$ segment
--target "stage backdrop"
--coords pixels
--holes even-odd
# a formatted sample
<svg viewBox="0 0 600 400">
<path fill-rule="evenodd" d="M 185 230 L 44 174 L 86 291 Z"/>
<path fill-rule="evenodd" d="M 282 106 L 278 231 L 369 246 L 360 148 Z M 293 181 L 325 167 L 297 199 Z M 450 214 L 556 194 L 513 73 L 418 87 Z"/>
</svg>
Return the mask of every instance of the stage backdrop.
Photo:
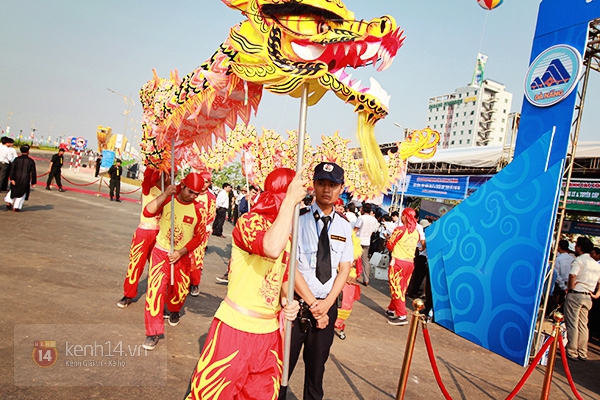
<svg viewBox="0 0 600 400">
<path fill-rule="evenodd" d="M 428 252 L 436 322 L 464 337 L 504 357 L 522 365 L 528 364 L 530 349 L 555 220 L 561 180 L 576 97 L 576 88 L 581 70 L 580 60 L 586 44 L 589 20 L 600 17 L 600 1 L 572 0 L 542 0 L 531 55 L 531 66 L 525 81 L 526 97 L 523 102 L 521 120 L 514 160 L 470 197 L 428 228 Z"/>
</svg>

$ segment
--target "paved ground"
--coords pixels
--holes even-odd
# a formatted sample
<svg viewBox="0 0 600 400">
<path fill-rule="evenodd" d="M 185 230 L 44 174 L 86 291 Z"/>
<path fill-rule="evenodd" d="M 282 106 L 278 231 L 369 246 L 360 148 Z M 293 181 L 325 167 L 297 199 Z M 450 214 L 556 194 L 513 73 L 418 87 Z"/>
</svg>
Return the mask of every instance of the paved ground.
<svg viewBox="0 0 600 400">
<path fill-rule="evenodd" d="M 0 300 L 6 305 L 0 320 L 0 399 L 182 399 L 215 310 L 226 293 L 226 286 L 215 283 L 214 278 L 225 271 L 230 249 L 231 224 L 226 223 L 224 239 L 210 237 L 200 297 L 188 297 L 179 327 L 166 327 L 165 337 L 150 356 L 130 353 L 128 357 L 94 357 L 105 361 L 103 365 L 89 366 L 73 364 L 69 367 L 64 362 L 77 358 L 77 348 L 68 348 L 68 342 L 84 345 L 91 343 L 120 342 L 130 350 L 144 341 L 143 311 L 146 282 L 144 273 L 138 301 L 125 309 L 118 309 L 115 304 L 121 298 L 131 236 L 137 224 L 140 207 L 136 202 L 111 203 L 105 198 L 78 192 L 45 191 L 42 184 L 34 192 L 21 213 L 0 211 L 0 232 L 5 246 L 0 267 Z M 346 341 L 335 339 L 325 377 L 325 399 L 394 399 L 397 388 L 408 328 L 390 326 L 382 314 L 388 302 L 386 282 L 377 281 L 365 289 L 348 322 Z M 431 325 L 430 332 L 442 378 L 453 399 L 499 399 L 507 397 L 526 369 L 482 349 L 436 325 Z M 406 399 L 438 399 L 443 397 L 437 386 L 428 361 L 421 333 L 418 334 L 406 395 Z M 600 351 L 598 345 L 592 345 L 589 362 L 570 362 L 572 373 L 583 399 L 600 398 Z M 35 340 L 57 341 L 58 361 L 49 368 L 38 367 L 32 360 Z M 573 399 L 562 366 L 557 360 L 551 399 Z M 539 399 L 544 369 L 538 366 L 517 399 Z M 290 400 L 302 392 L 302 362 L 290 380 Z M 89 182 L 95 178 L 81 174 L 71 177 L 74 182 Z M 48 168 L 41 159 L 37 165 L 41 172 Z M 105 362 L 116 360 L 125 365 L 109 366 Z M 43 344 L 37 350 L 47 351 Z"/>
</svg>

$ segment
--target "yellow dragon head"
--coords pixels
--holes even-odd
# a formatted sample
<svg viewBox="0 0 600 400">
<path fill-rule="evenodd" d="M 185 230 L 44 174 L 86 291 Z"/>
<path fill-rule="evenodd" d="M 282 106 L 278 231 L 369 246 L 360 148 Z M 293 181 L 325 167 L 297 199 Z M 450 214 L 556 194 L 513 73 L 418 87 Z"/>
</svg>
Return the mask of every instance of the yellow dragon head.
<svg viewBox="0 0 600 400">
<path fill-rule="evenodd" d="M 390 97 L 372 77 L 370 87 L 364 86 L 344 70 L 348 67 L 355 68 L 368 65 L 378 66 L 377 70 L 382 71 L 389 67 L 403 41 L 402 33 L 391 16 L 385 16 L 368 21 L 355 20 L 354 14 L 339 0 L 221 0 L 230 7 L 242 11 L 248 19 L 230 30 L 229 43 L 237 53 L 231 64 L 233 72 L 243 80 L 263 85 L 270 92 L 300 97 L 302 83 L 309 83 L 309 105 L 315 105 L 329 89 L 342 99 L 354 105 L 356 112 L 365 112 L 368 122 L 373 123 L 387 115 Z"/>
</svg>

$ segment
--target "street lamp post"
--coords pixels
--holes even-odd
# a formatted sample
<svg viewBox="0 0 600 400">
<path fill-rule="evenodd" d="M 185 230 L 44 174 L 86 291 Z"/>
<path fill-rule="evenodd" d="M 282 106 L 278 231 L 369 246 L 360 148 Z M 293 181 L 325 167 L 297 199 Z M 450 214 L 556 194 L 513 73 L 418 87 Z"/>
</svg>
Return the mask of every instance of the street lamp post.
<svg viewBox="0 0 600 400">
<path fill-rule="evenodd" d="M 124 132 L 124 138 L 127 139 L 127 128 L 129 117 L 130 114 L 134 106 L 134 102 L 132 98 L 130 96 L 126 96 L 113 90 L 109 88 L 107 88 L 107 90 L 122 97 L 123 100 L 127 106 L 127 108 L 124 112 L 125 119 Z"/>
</svg>

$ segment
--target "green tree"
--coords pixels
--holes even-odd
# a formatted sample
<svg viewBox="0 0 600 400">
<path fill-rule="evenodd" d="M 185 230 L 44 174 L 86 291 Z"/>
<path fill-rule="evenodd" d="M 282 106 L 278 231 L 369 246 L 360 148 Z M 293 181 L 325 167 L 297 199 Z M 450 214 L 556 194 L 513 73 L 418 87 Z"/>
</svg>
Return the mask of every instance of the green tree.
<svg viewBox="0 0 600 400">
<path fill-rule="evenodd" d="M 221 187 L 225 183 L 230 183 L 234 188 L 238 186 L 242 186 L 246 185 L 246 180 L 242 172 L 241 162 L 237 161 L 230 164 L 219 171 L 215 171 L 213 174 L 213 187 Z"/>
</svg>

